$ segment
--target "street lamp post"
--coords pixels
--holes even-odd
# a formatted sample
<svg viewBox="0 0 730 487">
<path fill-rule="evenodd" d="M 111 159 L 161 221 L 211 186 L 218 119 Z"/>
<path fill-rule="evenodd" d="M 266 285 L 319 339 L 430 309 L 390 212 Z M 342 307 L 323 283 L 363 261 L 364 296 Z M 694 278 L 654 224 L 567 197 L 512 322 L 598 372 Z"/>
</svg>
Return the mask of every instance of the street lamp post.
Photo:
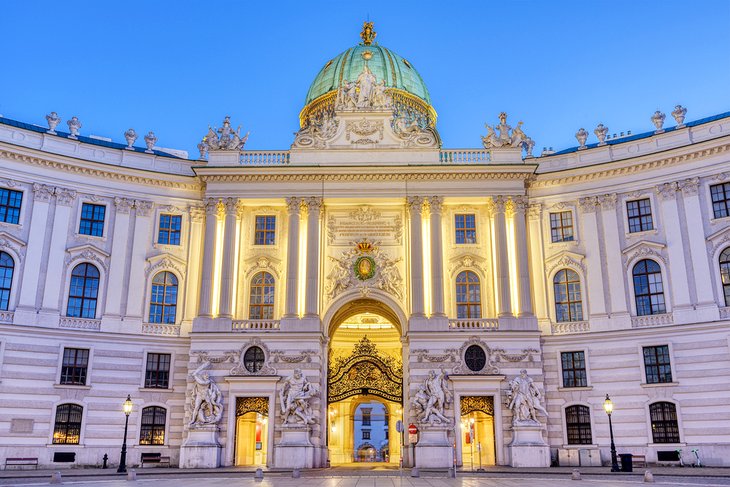
<svg viewBox="0 0 730 487">
<path fill-rule="evenodd" d="M 611 415 L 612 417 L 613 406 L 612 401 L 607 393 L 604 403 L 604 409 L 608 416 L 609 421 L 610 441 L 610 448 L 612 465 L 611 468 L 611 472 L 619 472 L 616 450 L 614 440 Z"/>
<path fill-rule="evenodd" d="M 133 404 L 131 400 L 131 396 L 129 394 L 127 398 L 123 403 L 122 408 L 125 415 L 125 425 L 124 434 L 119 466 L 117 470 L 118 473 L 126 473 L 126 459 L 127 447 L 126 443 L 127 439 L 129 417 L 132 411 Z"/>
</svg>

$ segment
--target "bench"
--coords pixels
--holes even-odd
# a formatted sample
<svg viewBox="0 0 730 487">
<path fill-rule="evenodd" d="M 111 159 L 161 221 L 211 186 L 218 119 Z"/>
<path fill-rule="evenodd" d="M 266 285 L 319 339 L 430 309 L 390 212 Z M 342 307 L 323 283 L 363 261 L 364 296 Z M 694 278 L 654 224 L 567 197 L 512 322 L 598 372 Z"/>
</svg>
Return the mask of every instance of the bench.
<svg viewBox="0 0 730 487">
<path fill-rule="evenodd" d="M 24 457 L 26 458 L 5 458 L 5 470 L 10 466 L 20 466 L 18 467 L 27 466 L 34 466 L 37 470 L 38 464 L 38 458 Z"/>
<path fill-rule="evenodd" d="M 161 453 L 141 453 L 141 467 L 144 468 L 144 465 L 148 463 L 154 464 L 165 465 L 170 468 L 170 456 L 162 456 Z"/>
</svg>

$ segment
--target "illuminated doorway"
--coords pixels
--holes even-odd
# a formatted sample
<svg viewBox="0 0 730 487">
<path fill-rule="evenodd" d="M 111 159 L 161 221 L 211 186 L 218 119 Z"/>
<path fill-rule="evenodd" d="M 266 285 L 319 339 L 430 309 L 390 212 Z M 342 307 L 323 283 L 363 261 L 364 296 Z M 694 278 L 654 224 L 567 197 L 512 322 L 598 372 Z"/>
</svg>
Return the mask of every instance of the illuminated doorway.
<svg viewBox="0 0 730 487">
<path fill-rule="evenodd" d="M 266 466 L 267 462 L 268 417 L 269 399 L 262 397 L 238 397 L 236 402 L 235 447 L 235 466 Z"/>
<path fill-rule="evenodd" d="M 461 406 L 461 457 L 463 469 L 477 470 L 484 467 L 496 464 L 495 449 L 494 400 L 492 396 L 462 396 L 460 400 Z"/>
</svg>

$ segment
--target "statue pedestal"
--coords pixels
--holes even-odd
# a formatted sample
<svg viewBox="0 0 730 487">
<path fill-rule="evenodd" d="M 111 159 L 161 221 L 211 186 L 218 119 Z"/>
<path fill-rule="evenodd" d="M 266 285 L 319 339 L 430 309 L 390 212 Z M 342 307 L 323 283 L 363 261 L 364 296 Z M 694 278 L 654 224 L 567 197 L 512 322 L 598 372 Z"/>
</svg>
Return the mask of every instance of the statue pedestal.
<svg viewBox="0 0 730 487">
<path fill-rule="evenodd" d="M 179 468 L 216 468 L 220 466 L 220 460 L 221 446 L 217 440 L 217 436 L 219 429 L 216 425 L 202 425 L 189 427 L 187 438 L 181 446 Z"/>
<path fill-rule="evenodd" d="M 452 430 L 454 426 L 448 425 L 422 425 L 419 434 L 419 440 L 415 448 L 415 466 L 419 468 L 448 468 L 453 466 L 453 446 L 448 437 L 448 432 Z"/>
<path fill-rule="evenodd" d="M 549 447 L 545 442 L 543 438 L 542 432 L 544 428 L 542 424 L 531 421 L 526 421 L 513 424 L 513 439 L 509 446 L 510 452 L 510 465 L 513 467 L 550 467 L 550 452 Z"/>
<path fill-rule="evenodd" d="M 502 147 L 500 148 L 494 148 L 490 149 L 491 163 L 496 164 L 524 164 L 522 157 L 522 148 L 520 147 L 515 148 L 511 147 Z"/>
<path fill-rule="evenodd" d="M 274 465 L 278 468 L 314 468 L 314 456 L 315 448 L 312 444 L 309 439 L 310 434 L 308 425 L 300 424 L 295 425 L 284 425 L 280 426 L 281 438 L 275 446 L 274 453 Z"/>
</svg>

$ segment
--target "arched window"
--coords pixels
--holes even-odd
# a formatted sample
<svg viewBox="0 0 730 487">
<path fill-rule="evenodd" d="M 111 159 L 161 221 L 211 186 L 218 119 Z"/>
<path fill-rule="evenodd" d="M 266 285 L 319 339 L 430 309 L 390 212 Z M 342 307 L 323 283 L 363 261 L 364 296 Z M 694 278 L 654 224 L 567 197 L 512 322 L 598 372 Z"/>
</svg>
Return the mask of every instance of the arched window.
<svg viewBox="0 0 730 487">
<path fill-rule="evenodd" d="M 67 316 L 94 319 L 96 315 L 97 300 L 100 275 L 98 269 L 90 263 L 83 263 L 76 266 L 72 271 L 67 310 Z"/>
<path fill-rule="evenodd" d="M 589 407 L 581 405 L 575 405 L 565 408 L 565 413 L 567 436 L 567 443 L 571 445 L 579 445 L 592 444 L 592 438 L 590 418 L 590 411 Z"/>
<path fill-rule="evenodd" d="M 654 443 L 680 443 L 680 438 L 677 418 L 676 407 L 673 403 L 667 402 L 657 402 L 649 406 L 651 422 L 652 435 Z"/>
<path fill-rule="evenodd" d="M 256 373 L 260 371 L 263 367 L 265 362 L 265 356 L 264 352 L 260 347 L 256 346 L 250 346 L 244 354 L 244 365 L 247 371 L 251 373 Z"/>
<path fill-rule="evenodd" d="M 75 404 L 62 404 L 57 407 L 56 412 L 53 437 L 52 444 L 80 444 L 80 437 L 83 407 Z"/>
<path fill-rule="evenodd" d="M 582 299 L 580 283 L 580 279 L 577 273 L 570 269 L 561 269 L 553 278 L 556 315 L 556 322 L 568 322 L 583 321 Z"/>
<path fill-rule="evenodd" d="M 249 309 L 249 319 L 273 319 L 274 303 L 274 294 L 275 290 L 274 283 L 274 279 L 272 275 L 266 272 L 260 272 L 253 277 L 251 283 Z"/>
<path fill-rule="evenodd" d="M 727 247 L 720 255 L 719 262 L 721 278 L 723 287 L 725 302 L 725 306 L 730 306 L 730 247 Z"/>
<path fill-rule="evenodd" d="M 0 252 L 0 310 L 8 310 L 14 269 L 14 262 L 12 258 L 8 253 Z"/>
<path fill-rule="evenodd" d="M 176 307 L 178 291 L 178 281 L 176 276 L 170 272 L 160 272 L 154 276 L 152 282 L 149 319 L 149 323 L 155 323 L 174 324 L 176 320 Z"/>
<path fill-rule="evenodd" d="M 157 406 L 150 406 L 142 409 L 141 425 L 139 443 L 141 445 L 164 445 L 165 441 L 166 408 Z"/>
<path fill-rule="evenodd" d="M 457 318 L 482 318 L 481 305 L 481 299 L 480 282 L 479 278 L 474 272 L 468 271 L 463 271 L 456 276 L 456 294 Z"/>
<path fill-rule="evenodd" d="M 660 266 L 653 260 L 646 259 L 638 262 L 633 269 L 633 275 L 634 291 L 637 315 L 640 316 L 646 315 L 661 314 L 666 312 L 661 270 Z"/>
</svg>

